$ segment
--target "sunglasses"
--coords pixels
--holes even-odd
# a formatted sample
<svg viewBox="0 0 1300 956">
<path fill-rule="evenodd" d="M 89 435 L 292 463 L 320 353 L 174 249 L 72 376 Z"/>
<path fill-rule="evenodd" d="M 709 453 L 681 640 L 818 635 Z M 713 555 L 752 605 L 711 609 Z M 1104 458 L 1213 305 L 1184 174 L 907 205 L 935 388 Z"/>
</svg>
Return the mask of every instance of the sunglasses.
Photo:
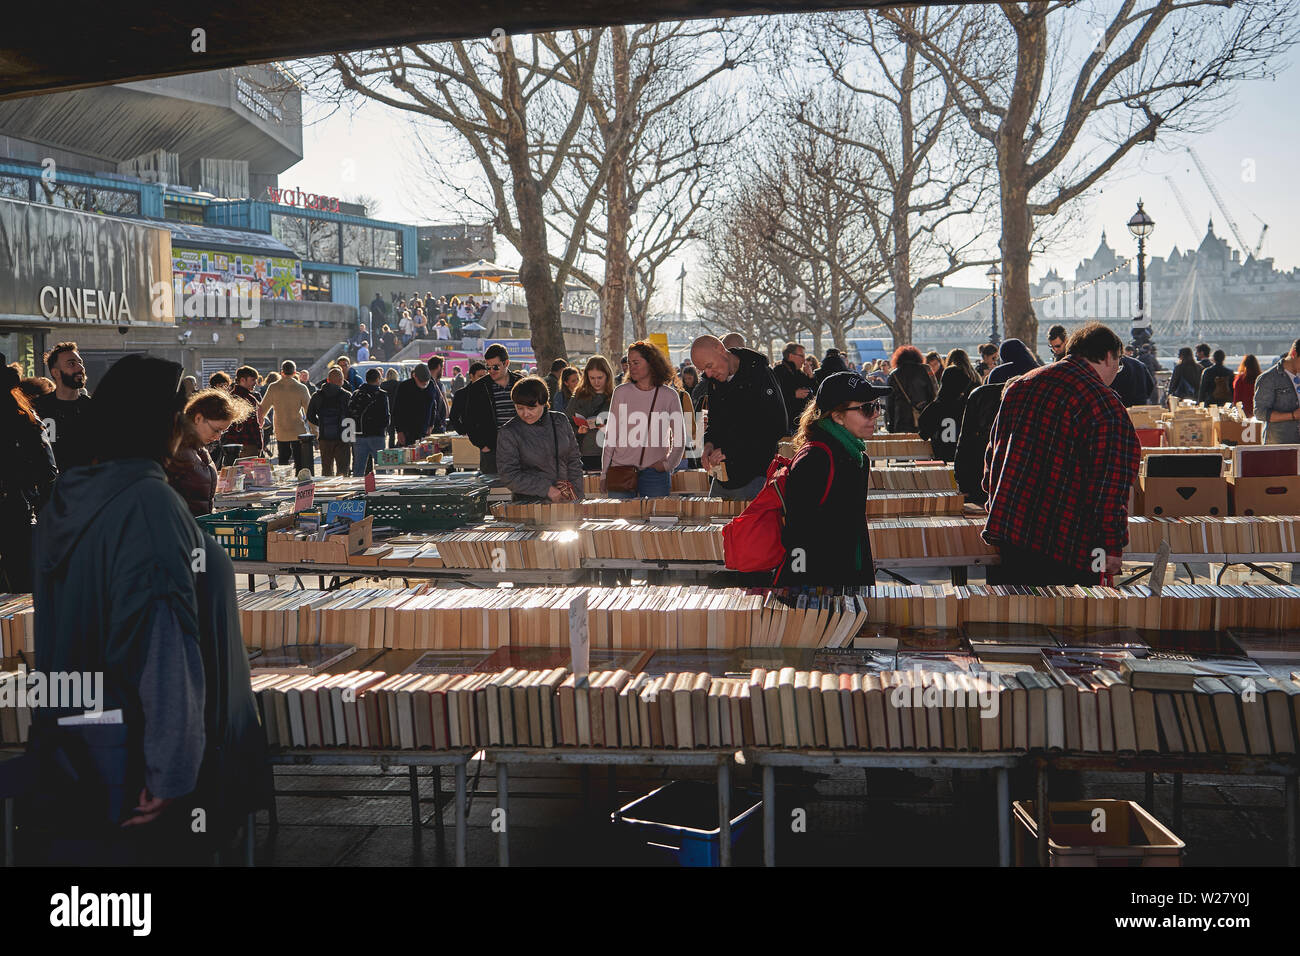
<svg viewBox="0 0 1300 956">
<path fill-rule="evenodd" d="M 489 371 L 493 371 L 502 370 L 505 366 L 497 364 L 489 364 L 484 367 Z"/>
<path fill-rule="evenodd" d="M 872 417 L 880 413 L 882 407 L 879 401 L 858 405 L 852 405 L 845 409 L 846 412 L 853 411 L 859 411 L 868 417 Z"/>
</svg>

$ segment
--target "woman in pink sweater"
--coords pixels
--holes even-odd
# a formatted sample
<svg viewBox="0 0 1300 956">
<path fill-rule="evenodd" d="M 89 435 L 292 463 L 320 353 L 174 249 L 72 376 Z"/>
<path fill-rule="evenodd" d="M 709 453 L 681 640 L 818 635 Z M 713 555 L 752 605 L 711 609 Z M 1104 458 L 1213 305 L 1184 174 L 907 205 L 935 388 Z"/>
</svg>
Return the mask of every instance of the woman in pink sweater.
<svg viewBox="0 0 1300 956">
<path fill-rule="evenodd" d="M 679 395 L 675 387 L 675 372 L 659 350 L 649 343 L 638 341 L 630 347 L 628 354 L 628 381 L 613 390 L 609 418 L 603 431 L 602 470 L 607 478 L 610 467 L 629 466 L 637 469 L 637 487 L 635 492 L 605 490 L 611 497 L 626 498 L 638 497 L 647 498 L 668 496 L 671 488 L 670 474 L 682 459 L 686 443 L 686 432 Z"/>
</svg>

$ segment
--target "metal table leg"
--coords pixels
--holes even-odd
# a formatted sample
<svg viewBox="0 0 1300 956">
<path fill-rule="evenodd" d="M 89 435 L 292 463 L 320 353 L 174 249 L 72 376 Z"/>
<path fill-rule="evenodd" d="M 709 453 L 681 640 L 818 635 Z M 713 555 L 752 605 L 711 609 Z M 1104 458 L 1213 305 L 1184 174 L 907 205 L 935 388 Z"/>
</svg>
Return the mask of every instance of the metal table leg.
<svg viewBox="0 0 1300 956">
<path fill-rule="evenodd" d="M 1009 823 L 1010 808 L 1009 789 L 1009 770 L 1004 767 L 995 768 L 996 794 L 996 824 L 998 843 L 998 866 L 1008 868 L 1011 864 L 1011 831 Z"/>
<path fill-rule="evenodd" d="M 1038 866 L 1046 868 L 1050 863 L 1049 845 L 1050 831 L 1050 816 L 1048 798 L 1048 772 L 1044 761 L 1039 761 L 1037 767 L 1037 792 L 1036 797 L 1037 825 L 1038 829 L 1037 850 Z"/>
<path fill-rule="evenodd" d="M 464 867 L 466 863 L 466 813 L 467 769 L 465 763 L 458 763 L 455 767 L 455 806 L 456 820 L 455 843 L 455 862 L 457 867 Z"/>
<path fill-rule="evenodd" d="M 1297 831 L 1297 813 L 1300 802 L 1300 778 L 1293 774 L 1284 777 L 1284 793 L 1287 837 L 1287 859 L 1289 867 L 1296 867 L 1298 863 L 1297 855 L 1300 850 L 1297 845 L 1300 835 Z"/>
<path fill-rule="evenodd" d="M 1183 810 L 1183 773 L 1173 773 L 1172 810 L 1172 827 L 1177 834 L 1183 832 L 1182 814 Z"/>
<path fill-rule="evenodd" d="M 421 845 L 422 837 L 418 772 L 418 767 L 413 764 L 408 767 L 409 772 L 410 794 L 412 817 L 412 836 L 413 842 L 417 848 Z"/>
<path fill-rule="evenodd" d="M 776 864 L 775 823 L 776 810 L 775 777 L 774 767 L 765 764 L 762 769 L 763 809 L 763 818 L 764 866 L 773 868 Z"/>
<path fill-rule="evenodd" d="M 720 843 L 720 866 L 725 867 L 731 866 L 731 837 L 730 800 L 731 794 L 730 765 L 727 761 L 719 762 L 717 775 L 718 781 L 718 800 L 720 831 L 719 837 Z"/>
<path fill-rule="evenodd" d="M 504 867 L 509 866 L 508 833 L 509 829 L 508 810 L 508 769 L 505 763 L 497 763 L 497 805 L 496 812 L 500 812 L 500 832 L 498 844 L 498 865 Z"/>
<path fill-rule="evenodd" d="M 441 777 L 442 769 L 439 765 L 431 768 L 431 775 L 434 782 L 434 797 L 436 838 L 440 845 L 445 838 L 443 814 L 445 806 L 444 797 L 441 787 Z"/>
<path fill-rule="evenodd" d="M 3 802 L 4 855 L 4 866 L 9 867 L 15 866 L 14 845 L 14 798 L 6 797 Z"/>
</svg>

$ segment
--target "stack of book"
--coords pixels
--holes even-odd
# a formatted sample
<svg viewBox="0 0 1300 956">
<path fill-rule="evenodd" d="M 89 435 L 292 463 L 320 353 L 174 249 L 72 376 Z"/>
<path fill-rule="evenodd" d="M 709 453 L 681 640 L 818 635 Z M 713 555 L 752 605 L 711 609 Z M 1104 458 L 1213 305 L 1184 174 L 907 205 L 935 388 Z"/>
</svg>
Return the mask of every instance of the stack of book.
<svg viewBox="0 0 1300 956">
<path fill-rule="evenodd" d="M 877 436 L 867 441 L 867 453 L 870 458 L 906 457 L 911 458 L 929 458 L 933 456 L 932 446 L 928 440 L 922 439 L 915 433 L 902 433 Z"/>
<path fill-rule="evenodd" d="M 1134 517 L 1129 519 L 1129 551 L 1136 553 L 1154 553 L 1162 541 L 1169 541 L 1172 554 L 1209 554 L 1296 553 L 1300 545 L 1300 516 L 1255 515 L 1217 517 L 1199 516 L 1156 518 Z"/>
<path fill-rule="evenodd" d="M 674 495 L 661 498 L 627 499 L 590 498 L 574 502 L 537 503 L 495 503 L 490 510 L 494 517 L 503 520 L 536 524 L 577 521 L 587 518 L 636 518 L 658 515 L 705 518 L 734 516 L 743 511 L 747 502 L 728 499 Z"/>
<path fill-rule="evenodd" d="M 869 488 L 891 491 L 952 491 L 957 489 L 955 476 L 951 465 L 931 465 L 880 467 L 874 464 L 869 473 Z"/>
<path fill-rule="evenodd" d="M 491 529 L 479 527 L 467 531 L 438 533 L 427 536 L 425 544 L 435 546 L 443 567 L 502 571 L 517 569 L 575 569 L 581 567 L 582 552 L 578 535 L 571 531 L 526 530 L 522 529 Z"/>
<path fill-rule="evenodd" d="M 31 594 L 0 594 L 0 658 L 14 657 L 21 652 L 34 652 L 34 618 L 32 598 Z"/>
<path fill-rule="evenodd" d="M 724 561 L 722 525 L 685 523 L 675 518 L 667 518 L 668 523 L 620 519 L 584 521 L 578 528 L 582 556 L 600 559 L 696 561 Z"/>
<path fill-rule="evenodd" d="M 868 496 L 866 502 L 866 511 L 868 518 L 878 518 L 904 516 L 962 515 L 965 497 L 960 491 L 941 491 L 873 493 Z"/>
<path fill-rule="evenodd" d="M 946 517 L 924 517 L 874 520 L 868 525 L 873 555 L 876 559 L 894 559 L 932 557 L 982 556 L 997 553 L 980 537 L 985 524 L 982 518 Z"/>
<path fill-rule="evenodd" d="M 28 739 L 31 723 L 31 701 L 27 698 L 30 687 L 28 670 L 16 659 L 0 660 L 0 745 L 12 745 L 25 744 Z M 37 707 L 42 701 L 36 700 Z"/>
</svg>

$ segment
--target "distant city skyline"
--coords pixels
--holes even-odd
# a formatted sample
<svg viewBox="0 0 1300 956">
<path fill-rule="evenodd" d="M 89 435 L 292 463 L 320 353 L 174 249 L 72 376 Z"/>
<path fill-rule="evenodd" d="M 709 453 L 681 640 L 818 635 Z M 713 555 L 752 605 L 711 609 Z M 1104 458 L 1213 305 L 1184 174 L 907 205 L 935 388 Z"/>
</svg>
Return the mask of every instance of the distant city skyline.
<svg viewBox="0 0 1300 956">
<path fill-rule="evenodd" d="M 1279 67 L 1275 79 L 1238 84 L 1224 120 L 1210 131 L 1131 153 L 1081 203 L 1078 219 L 1067 241 L 1034 258 L 1030 276 L 1035 283 L 1053 268 L 1061 277 L 1072 277 L 1077 264 L 1094 253 L 1104 230 L 1111 247 L 1122 256 L 1136 257 L 1136 241 L 1125 226 L 1139 199 L 1157 224 L 1146 244 L 1146 254 L 1166 257 L 1175 246 L 1182 252 L 1199 245 L 1208 223 L 1235 248 L 1240 246 L 1183 146 L 1192 145 L 1208 169 L 1245 240 L 1243 259 L 1259 239 L 1262 217 L 1269 225 L 1261 254 L 1284 272 L 1300 265 L 1300 193 L 1292 188 L 1294 157 L 1300 153 L 1300 125 L 1291 120 L 1300 89 L 1300 74 L 1291 58 Z M 419 143 L 408 115 L 368 102 L 319 118 L 327 108 L 304 101 L 304 159 L 281 175 L 281 182 L 344 198 L 364 193 L 380 202 L 372 216 L 419 225 L 448 219 L 445 211 L 421 206 L 429 188 L 420 181 Z M 657 291 L 665 310 L 676 310 L 678 269 L 686 265 L 688 294 L 699 271 L 698 249 L 665 265 L 659 274 L 674 277 Z M 987 266 L 965 269 L 948 278 L 946 286 L 988 287 Z M 1165 178 L 1172 179 L 1186 200 L 1192 220 L 1189 224 Z M 497 247 L 500 260 L 518 262 L 514 249 L 502 239 Z"/>
</svg>

